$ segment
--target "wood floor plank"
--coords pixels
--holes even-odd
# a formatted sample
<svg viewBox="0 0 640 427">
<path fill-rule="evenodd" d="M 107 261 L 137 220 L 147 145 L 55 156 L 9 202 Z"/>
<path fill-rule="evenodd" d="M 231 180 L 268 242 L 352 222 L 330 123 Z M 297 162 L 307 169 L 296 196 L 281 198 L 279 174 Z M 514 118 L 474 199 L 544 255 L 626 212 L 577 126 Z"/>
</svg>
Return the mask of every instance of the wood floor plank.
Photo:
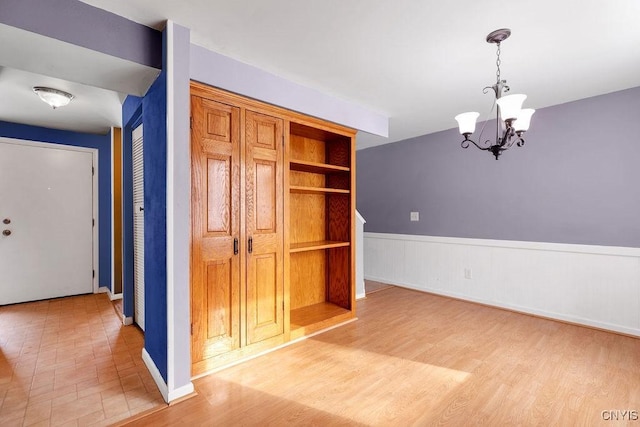
<svg viewBox="0 0 640 427">
<path fill-rule="evenodd" d="M 640 410 L 640 339 L 534 317 L 395 287 L 370 295 L 358 302 L 357 313 L 359 320 L 195 381 L 198 396 L 135 421 L 131 425 L 333 425 L 407 426 L 440 425 L 604 425 L 602 410 Z M 629 419 L 616 421 L 616 425 L 636 425 Z"/>
</svg>

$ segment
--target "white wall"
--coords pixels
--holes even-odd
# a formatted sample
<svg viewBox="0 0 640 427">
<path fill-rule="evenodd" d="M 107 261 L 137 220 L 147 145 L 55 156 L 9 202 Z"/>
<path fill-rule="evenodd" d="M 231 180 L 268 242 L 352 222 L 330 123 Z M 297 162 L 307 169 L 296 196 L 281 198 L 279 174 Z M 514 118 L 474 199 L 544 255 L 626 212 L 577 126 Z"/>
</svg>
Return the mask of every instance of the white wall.
<svg viewBox="0 0 640 427">
<path fill-rule="evenodd" d="M 434 293 L 615 331 L 640 336 L 640 249 L 632 248 L 454 238 L 375 233 L 364 233 L 365 278 Z M 465 278 L 465 270 L 469 273 L 471 278 Z"/>
<path fill-rule="evenodd" d="M 356 298 L 358 299 L 366 297 L 364 278 L 364 250 L 363 246 L 364 238 L 364 225 L 366 221 L 356 209 L 356 276 Z"/>
<path fill-rule="evenodd" d="M 190 278 L 189 274 L 190 248 L 190 91 L 189 61 L 190 30 L 169 20 L 166 27 L 167 83 L 167 281 L 167 367 L 168 376 L 166 387 L 159 386 L 167 403 L 176 400 L 193 392 L 194 387 L 191 381 L 190 326 Z M 146 355 L 145 362 L 152 359 Z M 154 374 L 157 383 L 159 378 Z"/>
</svg>

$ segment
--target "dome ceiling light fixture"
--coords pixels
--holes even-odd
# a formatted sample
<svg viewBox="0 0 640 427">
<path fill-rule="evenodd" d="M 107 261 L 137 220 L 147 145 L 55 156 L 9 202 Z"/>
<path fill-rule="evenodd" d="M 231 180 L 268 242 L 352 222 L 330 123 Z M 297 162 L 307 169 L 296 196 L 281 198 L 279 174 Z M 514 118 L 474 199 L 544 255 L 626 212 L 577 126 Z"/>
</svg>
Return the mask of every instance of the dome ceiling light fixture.
<svg viewBox="0 0 640 427">
<path fill-rule="evenodd" d="M 507 39 L 511 34 L 511 29 L 504 28 L 496 30 L 487 35 L 486 41 L 497 45 L 496 75 L 498 79 L 494 85 L 485 87 L 482 93 L 486 94 L 491 88 L 495 95 L 495 102 L 497 106 L 496 117 L 496 141 L 492 144 L 489 139 L 480 145 L 468 137 L 475 131 L 478 112 L 468 112 L 457 115 L 455 118 L 458 123 L 460 132 L 464 137 L 460 147 L 467 149 L 471 143 L 481 150 L 490 151 L 497 160 L 501 153 L 515 144 L 519 147 L 523 146 L 525 142 L 523 138 L 524 132 L 528 130 L 531 118 L 535 110 L 521 108 L 527 95 L 521 94 L 514 94 L 503 96 L 503 93 L 509 92 L 510 88 L 506 84 L 506 80 L 501 80 L 500 69 L 500 48 L 501 42 Z"/>
<path fill-rule="evenodd" d="M 32 89 L 39 97 L 42 101 L 46 103 L 54 109 L 68 105 L 70 101 L 74 98 L 74 95 L 64 91 L 47 87 L 40 86 L 36 86 Z"/>
</svg>

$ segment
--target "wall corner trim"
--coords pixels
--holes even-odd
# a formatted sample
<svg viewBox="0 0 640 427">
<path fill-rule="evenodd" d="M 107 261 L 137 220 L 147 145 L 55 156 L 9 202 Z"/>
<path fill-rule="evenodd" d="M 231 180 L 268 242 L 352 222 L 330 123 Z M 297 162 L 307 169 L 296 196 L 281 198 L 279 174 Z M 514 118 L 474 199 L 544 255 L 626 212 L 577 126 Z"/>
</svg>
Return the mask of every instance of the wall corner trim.
<svg viewBox="0 0 640 427">
<path fill-rule="evenodd" d="M 603 255 L 608 255 L 632 257 L 640 257 L 640 248 L 576 244 L 562 243 L 541 242 L 498 240 L 470 238 L 436 236 L 414 235 L 371 232 L 364 232 L 364 238 L 371 238 L 400 241 L 409 241 L 444 244 L 489 247 L 518 249 L 529 250 L 543 250 L 548 251 Z"/>
</svg>

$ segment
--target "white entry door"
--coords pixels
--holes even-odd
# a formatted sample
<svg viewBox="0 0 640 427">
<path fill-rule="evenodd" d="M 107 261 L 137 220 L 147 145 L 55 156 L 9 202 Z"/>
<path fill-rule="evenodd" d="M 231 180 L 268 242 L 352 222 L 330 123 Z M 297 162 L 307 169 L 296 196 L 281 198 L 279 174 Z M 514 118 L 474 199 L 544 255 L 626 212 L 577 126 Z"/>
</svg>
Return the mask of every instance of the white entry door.
<svg viewBox="0 0 640 427">
<path fill-rule="evenodd" d="M 133 195 L 134 215 L 133 222 L 134 228 L 133 232 L 134 244 L 134 321 L 144 332 L 145 328 L 145 310 L 144 297 L 145 293 L 144 270 L 144 178 L 143 155 L 143 126 L 141 125 L 132 131 L 133 185 Z"/>
<path fill-rule="evenodd" d="M 38 145 L 0 137 L 0 305 L 45 299 L 93 292 L 93 153 L 44 144 Z"/>
</svg>

